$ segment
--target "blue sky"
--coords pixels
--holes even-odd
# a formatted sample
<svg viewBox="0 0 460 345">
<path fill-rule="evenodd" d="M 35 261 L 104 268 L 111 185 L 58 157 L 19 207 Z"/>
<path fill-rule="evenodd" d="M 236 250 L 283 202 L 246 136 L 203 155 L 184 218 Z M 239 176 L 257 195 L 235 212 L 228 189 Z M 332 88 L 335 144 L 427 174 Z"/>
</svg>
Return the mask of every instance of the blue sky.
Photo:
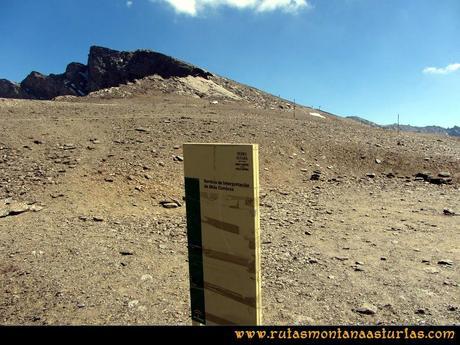
<svg viewBox="0 0 460 345">
<path fill-rule="evenodd" d="M 394 123 L 399 112 L 403 124 L 452 126 L 460 124 L 460 0 L 190 0 L 0 0 L 0 77 L 20 82 L 32 69 L 46 74 L 63 72 L 68 62 L 77 61 L 86 63 L 89 45 L 101 45 L 120 50 L 151 49 L 185 60 L 216 73 L 298 102 L 344 116 L 357 115 L 382 124 Z"/>
</svg>

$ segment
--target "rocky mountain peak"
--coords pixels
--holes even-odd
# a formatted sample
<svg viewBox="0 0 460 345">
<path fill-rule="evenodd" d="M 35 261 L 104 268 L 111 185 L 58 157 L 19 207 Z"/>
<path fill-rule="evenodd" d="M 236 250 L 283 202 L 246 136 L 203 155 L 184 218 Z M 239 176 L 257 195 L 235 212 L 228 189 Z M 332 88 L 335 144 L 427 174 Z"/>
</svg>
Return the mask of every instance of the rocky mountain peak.
<svg viewBox="0 0 460 345">
<path fill-rule="evenodd" d="M 178 60 L 163 54 L 148 50 L 139 50 L 132 52 L 120 51 L 98 46 L 91 46 L 89 52 L 87 64 L 73 62 L 68 65 L 64 73 L 45 75 L 35 71 L 31 72 L 19 85 L 4 79 L 0 79 L 0 98 L 15 98 L 52 99 L 58 96 L 70 95 L 77 96 L 84 96 L 91 92 L 123 84 L 152 75 L 158 75 L 164 78 L 178 77 L 197 76 L 207 79 L 211 74 L 195 66 Z"/>
</svg>

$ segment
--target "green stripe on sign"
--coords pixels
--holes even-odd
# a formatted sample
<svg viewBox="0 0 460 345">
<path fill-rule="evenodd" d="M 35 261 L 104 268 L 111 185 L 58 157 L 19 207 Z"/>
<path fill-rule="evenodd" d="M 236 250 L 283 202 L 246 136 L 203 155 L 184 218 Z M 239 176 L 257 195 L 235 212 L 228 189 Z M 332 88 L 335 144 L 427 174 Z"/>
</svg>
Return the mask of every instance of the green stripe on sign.
<svg viewBox="0 0 460 345">
<path fill-rule="evenodd" d="M 199 179 L 193 178 L 185 177 L 185 189 L 186 205 L 187 227 L 188 251 L 190 286 L 191 308 L 192 320 L 205 324 L 206 323 L 205 312 L 204 283 L 202 245 L 201 222 L 200 195 L 200 186 Z"/>
</svg>

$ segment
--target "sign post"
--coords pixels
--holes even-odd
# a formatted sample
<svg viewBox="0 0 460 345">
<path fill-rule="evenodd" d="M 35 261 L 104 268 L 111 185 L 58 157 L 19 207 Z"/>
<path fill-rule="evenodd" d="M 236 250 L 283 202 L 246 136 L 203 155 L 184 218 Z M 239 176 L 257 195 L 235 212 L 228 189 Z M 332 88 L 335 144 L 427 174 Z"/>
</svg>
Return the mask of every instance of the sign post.
<svg viewBox="0 0 460 345">
<path fill-rule="evenodd" d="M 190 288 L 192 320 L 194 324 L 215 325 L 260 325 L 262 321 L 261 308 L 260 234 L 259 209 L 258 144 L 183 144 L 184 165 Z"/>
</svg>

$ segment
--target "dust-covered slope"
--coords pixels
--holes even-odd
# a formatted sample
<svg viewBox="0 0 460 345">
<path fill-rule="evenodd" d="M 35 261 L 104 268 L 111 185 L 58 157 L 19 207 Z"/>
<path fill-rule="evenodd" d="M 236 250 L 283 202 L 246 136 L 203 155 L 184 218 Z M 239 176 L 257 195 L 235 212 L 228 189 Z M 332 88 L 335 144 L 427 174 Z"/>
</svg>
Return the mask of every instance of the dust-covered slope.
<svg viewBox="0 0 460 345">
<path fill-rule="evenodd" d="M 459 191 L 460 141 L 453 138 L 409 133 L 395 133 L 359 124 L 323 113 L 324 117 L 312 116 L 310 109 L 270 109 L 255 102 L 258 93 L 224 87 L 242 99 L 191 96 L 190 90 L 221 92 L 219 88 L 193 80 L 176 80 L 186 89 L 184 95 L 141 86 L 152 82 L 169 87 L 165 81 L 144 79 L 111 92 L 123 91 L 135 86 L 140 88 L 127 97 L 88 96 L 65 101 L 0 100 L 0 323 L 8 324 L 190 324 L 186 227 L 183 183 L 182 142 L 252 142 L 260 145 L 263 311 L 265 324 L 344 324 L 369 323 L 451 324 L 460 322 L 459 305 L 460 261 L 458 215 L 460 211 Z M 434 184 L 414 176 L 425 171 L 436 177 L 441 174 L 452 179 L 450 184 Z M 175 204 L 176 208 L 162 208 L 162 200 Z"/>
</svg>

